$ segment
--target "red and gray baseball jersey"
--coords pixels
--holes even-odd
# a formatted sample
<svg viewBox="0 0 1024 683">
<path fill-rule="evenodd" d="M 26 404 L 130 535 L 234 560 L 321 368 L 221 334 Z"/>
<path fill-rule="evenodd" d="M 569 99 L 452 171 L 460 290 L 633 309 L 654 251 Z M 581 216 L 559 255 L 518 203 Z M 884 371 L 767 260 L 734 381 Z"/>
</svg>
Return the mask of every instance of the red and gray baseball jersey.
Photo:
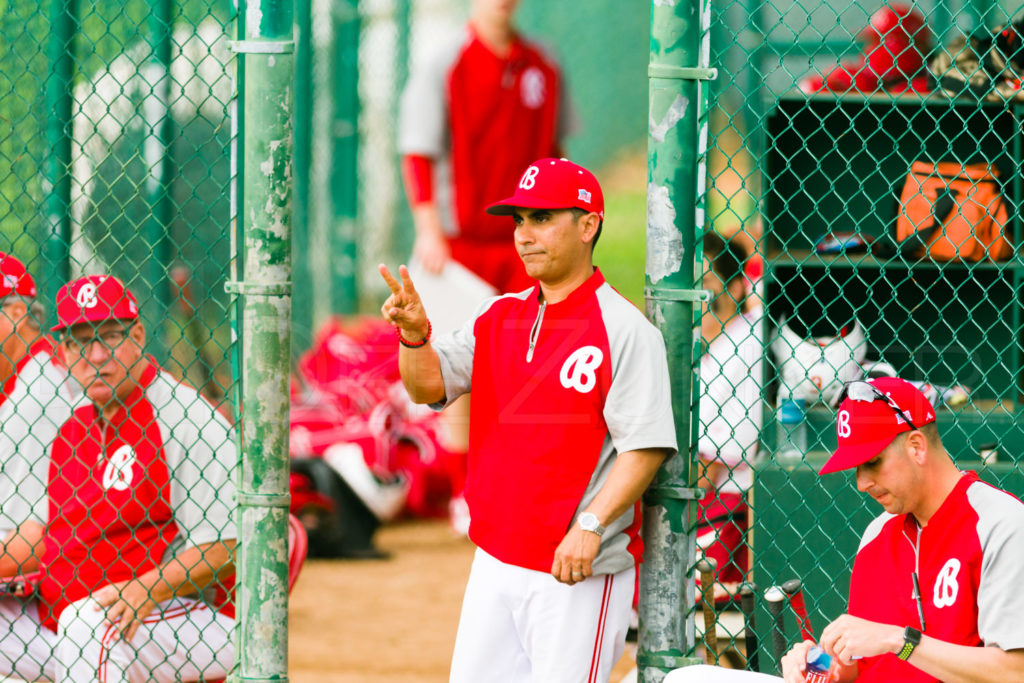
<svg viewBox="0 0 1024 683">
<path fill-rule="evenodd" d="M 44 337 L 36 341 L 16 366 L 14 374 L 9 378 L 0 394 L 0 499 L 0 536 L 28 520 L 42 522 L 46 519 L 46 488 L 49 466 L 48 450 L 62 424 L 66 421 L 81 398 L 81 390 L 55 354 L 52 342 Z"/>
<path fill-rule="evenodd" d="M 436 196 L 449 235 L 477 241 L 499 241 L 509 244 L 510 228 L 507 219 L 486 214 L 486 206 L 507 196 L 517 185 L 521 171 L 536 159 L 555 155 L 562 136 L 567 132 L 570 116 L 558 67 L 539 47 L 516 36 L 508 56 L 495 55 L 469 27 L 462 41 L 440 52 L 413 73 L 401 99 L 398 148 L 401 154 L 429 157 L 437 161 Z"/>
<path fill-rule="evenodd" d="M 39 588 L 42 624 L 54 631 L 61 611 L 69 604 L 106 585 L 138 576 L 156 567 L 185 548 L 237 537 L 234 519 L 236 450 L 229 425 L 196 391 L 163 372 L 150 360 L 140 385 L 108 423 L 91 403 L 79 408 L 62 427 L 53 445 L 48 489 L 49 513 L 42 564 L 46 571 Z"/>
<path fill-rule="evenodd" d="M 1021 550 L 1024 546 L 1024 503 L 1011 495 L 980 481 L 974 472 L 965 472 L 957 485 L 923 529 L 912 516 L 882 514 L 866 529 L 854 564 L 850 594 L 849 614 L 880 623 L 921 628 L 913 591 L 912 572 L 918 571 L 926 635 L 951 643 L 970 646 L 992 646 L 1007 650 L 1024 648 L 1024 632 L 1018 622 L 1024 611 L 1024 564 L 1021 560 Z M 932 683 L 939 680 L 888 654 L 861 660 L 859 681 Z"/>
<path fill-rule="evenodd" d="M 676 442 L 664 343 L 659 331 L 629 302 L 607 284 L 599 270 L 561 303 L 541 303 L 539 287 L 489 300 L 474 319 L 459 330 L 435 341 L 448 402 L 472 389 L 469 459 L 466 498 L 471 510 L 470 538 L 489 554 L 506 563 L 543 572 L 550 571 L 556 549 L 580 510 L 589 504 L 605 482 L 618 452 L 654 448 L 675 450 Z M 643 549 L 638 532 L 641 519 L 638 504 L 609 524 L 593 567 L 596 574 L 616 573 L 635 565 Z"/>
</svg>

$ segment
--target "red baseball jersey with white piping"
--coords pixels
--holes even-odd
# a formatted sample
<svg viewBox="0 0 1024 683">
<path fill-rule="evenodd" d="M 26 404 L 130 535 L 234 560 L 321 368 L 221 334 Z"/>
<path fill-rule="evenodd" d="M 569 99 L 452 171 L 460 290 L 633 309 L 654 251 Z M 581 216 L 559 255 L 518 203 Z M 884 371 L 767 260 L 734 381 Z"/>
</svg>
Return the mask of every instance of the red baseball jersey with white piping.
<svg viewBox="0 0 1024 683">
<path fill-rule="evenodd" d="M 436 196 L 446 228 L 451 234 L 479 241 L 510 240 L 509 221 L 484 213 L 487 205 L 506 196 L 517 185 L 521 171 L 537 158 L 557 155 L 560 138 L 567 133 L 571 117 L 563 90 L 563 78 L 555 62 L 536 45 L 516 36 L 507 56 L 496 55 L 468 26 L 462 40 L 438 53 L 413 72 L 401 100 L 398 143 L 400 154 L 430 157 L 436 161 Z"/>
<path fill-rule="evenodd" d="M 965 472 L 953 491 L 923 529 L 912 516 L 883 514 L 874 520 L 864 534 L 854 565 L 850 593 L 849 614 L 876 622 L 922 629 L 913 592 L 912 573 L 918 568 L 926 635 L 952 643 L 970 646 L 992 646 L 1007 650 L 1024 648 L 1024 632 L 1018 623 L 1024 611 L 1024 568 L 1019 550 L 1024 547 L 1024 504 L 1014 496 L 979 480 L 974 472 Z M 859 681 L 927 683 L 939 680 L 888 654 L 860 660 Z"/>
<path fill-rule="evenodd" d="M 45 575 L 40 585 L 40 615 L 44 625 L 53 630 L 64 607 L 103 586 L 143 574 L 189 547 L 237 538 L 234 518 L 236 449 L 229 425 L 200 394 L 163 371 L 150 359 L 140 386 L 108 423 L 91 403 L 79 408 L 61 428 L 52 450 L 48 492 L 49 512 L 42 563 Z M 234 608 L 221 595 L 209 598 L 230 612 Z"/>
<path fill-rule="evenodd" d="M 471 390 L 471 425 L 466 499 L 471 511 L 470 538 L 489 554 L 508 564 L 548 572 L 556 549 L 580 510 L 587 506 L 604 484 L 618 452 L 652 448 L 676 449 L 676 442 L 664 342 L 659 331 L 629 302 L 607 284 L 599 270 L 561 303 L 541 303 L 538 287 L 489 300 L 476 317 L 457 332 L 438 338 L 433 345 L 440 358 L 447 402 Z M 616 573 L 633 565 L 641 556 L 639 503 L 609 523 L 593 568 L 595 573 Z"/>
<path fill-rule="evenodd" d="M 0 532 L 12 530 L 26 520 L 42 522 L 46 519 L 46 489 L 49 467 L 49 449 L 60 427 L 70 416 L 74 408 L 81 401 L 81 389 L 70 376 L 66 367 L 55 355 L 54 343 L 42 336 L 31 347 L 28 352 L 16 365 L 15 372 L 6 382 L 0 395 L 0 464 Z"/>
</svg>

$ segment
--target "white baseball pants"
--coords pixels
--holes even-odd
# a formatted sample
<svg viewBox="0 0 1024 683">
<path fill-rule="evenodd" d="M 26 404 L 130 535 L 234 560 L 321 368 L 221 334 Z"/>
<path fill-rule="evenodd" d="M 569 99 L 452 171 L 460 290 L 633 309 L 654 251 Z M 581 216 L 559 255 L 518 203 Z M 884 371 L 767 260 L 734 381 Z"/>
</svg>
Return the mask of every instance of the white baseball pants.
<svg viewBox="0 0 1024 683">
<path fill-rule="evenodd" d="M 37 601 L 0 598 L 0 676 L 9 676 L 30 681 L 45 680 L 60 683 L 142 683 L 146 681 L 169 682 L 224 678 L 234 663 L 232 636 L 235 621 L 195 600 L 178 598 L 162 603 L 145 619 L 130 643 L 112 639 L 116 627 L 104 622 L 105 611 L 95 609 L 96 603 L 90 597 L 80 600 L 67 607 L 60 617 L 56 634 L 40 625 Z"/>
<path fill-rule="evenodd" d="M 734 670 L 702 665 L 678 669 L 669 673 L 662 683 L 781 683 L 781 678 L 760 673 Z"/>
<path fill-rule="evenodd" d="M 464 599 L 452 662 L 450 683 L 606 683 L 614 666 L 623 653 L 634 589 L 635 567 L 616 574 L 592 576 L 572 587 L 558 582 L 550 574 L 508 565 L 477 549 Z"/>
</svg>

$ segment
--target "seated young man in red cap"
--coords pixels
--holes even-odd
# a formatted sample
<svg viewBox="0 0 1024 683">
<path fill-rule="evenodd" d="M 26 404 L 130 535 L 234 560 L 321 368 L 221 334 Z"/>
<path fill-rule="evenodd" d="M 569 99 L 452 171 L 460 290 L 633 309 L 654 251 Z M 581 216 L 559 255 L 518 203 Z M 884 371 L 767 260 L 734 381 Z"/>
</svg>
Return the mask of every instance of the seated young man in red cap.
<svg viewBox="0 0 1024 683">
<path fill-rule="evenodd" d="M 523 172 L 514 195 L 487 208 L 492 214 L 512 216 L 508 232 L 535 287 L 488 300 L 462 329 L 431 342 L 431 323 L 404 265 L 399 282 L 381 265 L 380 269 L 392 292 L 381 313 L 399 331 L 401 375 L 412 400 L 438 408 L 473 389 L 466 498 L 471 514 L 469 536 L 478 546 L 464 600 L 450 676 L 452 682 L 606 681 L 623 650 L 633 593 L 635 566 L 641 554 L 639 497 L 676 444 L 664 343 L 660 334 L 631 303 L 613 290 L 593 264 L 592 254 L 602 226 L 604 206 L 600 185 L 589 171 L 564 159 L 537 160 Z"/>
<path fill-rule="evenodd" d="M 975 473 L 959 471 L 942 445 L 933 407 L 916 387 L 896 377 L 849 383 L 837 414 L 837 449 L 821 470 L 821 474 L 856 468 L 857 489 L 869 495 L 885 509 L 865 530 L 853 567 L 848 611 L 823 630 L 819 645 L 833 658 L 832 681 L 884 683 L 975 682 L 1024 680 L 1024 631 L 1017 621 L 1024 612 L 1024 503 L 1011 495 L 979 480 Z M 693 667 L 669 673 L 665 683 L 772 680 L 776 677 L 704 667 Z M 782 661 L 785 682 L 803 683 L 810 640 L 794 646 Z"/>
<path fill-rule="evenodd" d="M 40 525 L 46 518 L 46 486 L 49 468 L 48 449 L 62 424 L 68 419 L 81 396 L 81 389 L 71 378 L 65 365 L 57 356 L 54 344 L 41 328 L 44 310 L 38 299 L 35 282 L 20 259 L 0 252 L 0 393 L 0 540 L 15 553 L 21 540 L 15 531 L 22 524 Z"/>
<path fill-rule="evenodd" d="M 195 390 L 175 380 L 144 354 L 146 335 L 134 297 L 116 277 L 100 275 L 80 278 L 62 287 L 57 296 L 58 334 L 72 376 L 82 385 L 87 400 L 60 429 L 51 449 L 47 523 L 21 557 L 0 557 L 0 575 L 40 568 L 42 575 L 34 596 L 28 601 L 0 597 L 0 675 L 29 680 L 80 681 L 193 681 L 224 677 L 233 664 L 233 608 L 223 589 L 233 573 L 236 450 L 230 426 Z"/>
</svg>

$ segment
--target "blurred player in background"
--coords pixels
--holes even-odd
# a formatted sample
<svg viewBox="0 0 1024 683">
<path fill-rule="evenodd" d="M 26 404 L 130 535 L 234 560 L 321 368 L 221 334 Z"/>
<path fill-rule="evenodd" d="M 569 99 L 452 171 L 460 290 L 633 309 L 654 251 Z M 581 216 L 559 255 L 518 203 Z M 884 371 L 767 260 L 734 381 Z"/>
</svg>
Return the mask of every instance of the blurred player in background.
<svg viewBox="0 0 1024 683">
<path fill-rule="evenodd" d="M 975 473 L 960 471 L 946 452 L 937 430 L 935 409 L 915 386 L 901 379 L 888 377 L 848 383 L 837 414 L 837 449 L 821 470 L 821 474 L 856 468 L 856 486 L 880 504 L 885 511 L 870 524 L 861 539 L 851 575 L 849 612 L 830 623 L 821 634 L 820 645 L 833 659 L 831 679 L 843 683 L 913 683 L 960 682 L 981 683 L 1024 679 L 1024 631 L 1018 622 L 1024 610 L 1024 565 L 1020 557 L 1024 544 L 1024 505 L 1015 497 L 979 480 Z M 666 676 L 666 683 L 779 681 L 776 677 L 700 666 L 679 670 Z M 810 640 L 793 647 L 781 662 L 786 683 L 803 683 Z"/>
<path fill-rule="evenodd" d="M 704 237 L 704 260 L 703 288 L 712 292 L 712 298 L 701 319 L 701 334 L 706 349 L 701 359 L 700 428 L 698 447 L 701 475 L 698 484 L 708 492 L 700 504 L 700 517 L 697 535 L 699 551 L 717 561 L 719 582 L 735 585 L 744 580 L 748 567 L 748 553 L 745 543 L 747 524 L 747 507 L 745 496 L 752 483 L 752 464 L 758 452 L 762 420 L 762 369 L 763 353 L 760 306 L 746 313 L 747 282 L 744 272 L 745 252 L 735 243 L 709 231 Z M 725 592 L 717 583 L 716 592 L 723 598 Z"/>
<path fill-rule="evenodd" d="M 421 67 L 414 70 L 401 99 L 398 148 L 402 156 L 403 175 L 416 233 L 410 268 L 439 333 L 453 330 L 469 319 L 478 304 L 495 293 L 520 291 L 533 286 L 509 240 L 507 221 L 485 213 L 486 206 L 506 196 L 519 180 L 519 171 L 537 158 L 561 155 L 561 139 L 568 132 L 570 116 L 562 75 L 556 63 L 543 49 L 519 35 L 512 24 L 518 0 L 471 0 L 471 18 L 461 39 L 439 48 Z M 444 415 L 449 450 L 464 453 L 468 447 L 468 399 L 451 404 Z M 453 528 L 464 534 L 469 523 L 459 490 L 465 473 L 453 472 Z"/>
<path fill-rule="evenodd" d="M 144 352 L 146 335 L 134 297 L 116 277 L 101 275 L 81 278 L 62 287 L 57 296 L 58 333 L 72 376 L 81 384 L 88 399 L 60 429 L 52 447 L 46 526 L 23 524 L 17 532 L 26 547 L 19 557 L 9 551 L 0 561 L 0 577 L 41 568 L 36 598 L 0 597 L 0 674 L 27 680 L 165 682 L 222 679 L 233 666 L 233 607 L 222 585 L 233 576 L 236 447 L 227 422 L 197 392 L 163 371 Z"/>
<path fill-rule="evenodd" d="M 603 225 L 604 205 L 601 189 L 591 172 L 565 160 L 542 159 L 527 167 L 513 196 L 489 206 L 490 213 L 514 218 L 514 243 L 528 274 L 540 283 L 528 290 L 491 299 L 461 329 L 431 342 L 431 325 L 408 272 L 403 266 L 400 283 L 381 265 L 392 293 L 381 312 L 399 331 L 401 376 L 413 400 L 438 407 L 472 389 L 473 412 L 466 497 L 471 511 L 470 537 L 478 546 L 463 604 L 450 678 L 451 682 L 606 681 L 624 648 L 637 564 L 641 554 L 639 499 L 663 461 L 676 447 L 664 344 L 660 334 L 631 303 L 613 290 L 592 263 L 593 249 Z"/>
<path fill-rule="evenodd" d="M 36 285 L 21 261 L 10 255 L 0 253 L 0 407 L 0 538 L 6 543 L 19 543 L 12 532 L 26 521 L 41 523 L 46 517 L 46 486 L 49 468 L 48 450 L 61 426 L 70 416 L 76 402 L 81 396 L 80 387 L 71 378 L 64 363 L 58 358 L 54 344 L 41 328 L 44 312 L 43 306 L 37 299 Z"/>
</svg>

